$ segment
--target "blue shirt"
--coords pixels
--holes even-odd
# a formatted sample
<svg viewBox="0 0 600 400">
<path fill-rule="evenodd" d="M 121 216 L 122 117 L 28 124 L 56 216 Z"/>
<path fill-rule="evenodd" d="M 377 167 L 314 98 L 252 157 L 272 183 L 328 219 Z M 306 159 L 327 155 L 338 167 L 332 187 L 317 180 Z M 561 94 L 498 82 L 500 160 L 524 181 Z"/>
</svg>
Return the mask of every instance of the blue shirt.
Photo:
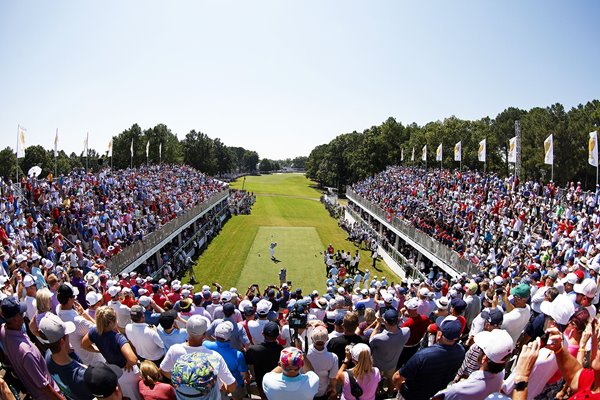
<svg viewBox="0 0 600 400">
<path fill-rule="evenodd" d="M 75 353 L 71 353 L 70 355 L 73 360 L 68 365 L 60 365 L 54 362 L 51 357 L 51 352 L 48 350 L 45 357 L 48 369 L 52 377 L 61 389 L 62 393 L 66 395 L 68 399 L 86 400 L 95 398 L 84 383 L 84 374 L 86 369 Z"/>
<path fill-rule="evenodd" d="M 89 331 L 88 336 L 91 342 L 95 344 L 100 352 L 109 364 L 114 364 L 121 368 L 123 368 L 126 364 L 126 360 L 121 351 L 121 347 L 128 343 L 128 342 L 124 335 L 113 331 L 103 333 L 102 335 L 98 334 L 96 327 L 92 327 Z"/>
<path fill-rule="evenodd" d="M 220 354 L 225 361 L 231 373 L 235 378 L 238 386 L 243 386 L 244 384 L 242 373 L 249 371 L 243 354 L 241 351 L 231 348 L 229 342 L 211 341 L 204 341 L 201 345 Z"/>
<path fill-rule="evenodd" d="M 171 346 L 175 344 L 182 344 L 186 342 L 188 338 L 187 330 L 183 329 L 179 329 L 175 328 L 168 334 L 162 327 L 162 326 L 158 326 L 157 331 L 162 341 L 163 341 L 165 354 Z"/>
<path fill-rule="evenodd" d="M 144 313 L 145 322 L 150 325 L 159 326 L 159 321 L 160 313 L 157 313 L 152 310 L 145 310 Z"/>
</svg>

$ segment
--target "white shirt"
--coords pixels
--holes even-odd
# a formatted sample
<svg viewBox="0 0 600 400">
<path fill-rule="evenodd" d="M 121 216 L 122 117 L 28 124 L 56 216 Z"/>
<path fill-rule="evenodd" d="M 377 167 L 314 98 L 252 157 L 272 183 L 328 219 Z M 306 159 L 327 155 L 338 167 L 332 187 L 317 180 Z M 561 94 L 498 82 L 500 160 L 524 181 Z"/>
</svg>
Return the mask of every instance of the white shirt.
<svg viewBox="0 0 600 400">
<path fill-rule="evenodd" d="M 130 316 L 130 308 L 123 304 L 119 301 L 114 301 L 110 300 L 108 306 L 114 310 L 116 314 L 117 318 L 117 323 L 118 327 L 123 328 L 132 323 Z"/>
<path fill-rule="evenodd" d="M 127 337 L 135 348 L 137 354 L 145 359 L 155 361 L 161 358 L 164 354 L 164 344 L 158 333 L 155 329 L 150 328 L 148 324 L 144 322 L 136 323 L 128 324 L 125 329 Z"/>
<path fill-rule="evenodd" d="M 264 341 L 263 331 L 264 327 L 269 321 L 268 319 L 260 320 L 249 320 L 247 325 L 254 344 L 262 344 Z M 241 322 L 237 325 L 239 325 L 240 329 L 244 329 L 243 326 L 243 322 Z"/>
<path fill-rule="evenodd" d="M 485 371 L 478 370 L 474 372 L 466 379 L 452 385 L 447 389 L 441 392 L 445 395 L 444 400 L 478 400 L 486 398 L 491 393 L 499 392 L 503 382 L 503 372 L 495 374 Z"/>
<path fill-rule="evenodd" d="M 81 316 L 74 310 L 61 310 L 59 305 L 58 307 L 58 316 L 61 320 L 66 322 L 70 321 L 74 323 L 76 329 L 73 333 L 69 334 L 69 342 L 77 355 L 81 359 L 84 364 L 89 365 L 106 362 L 102 354 L 88 351 L 83 349 L 81 343 L 83 337 L 89 332 L 90 328 L 96 326 L 92 322 Z"/>
<path fill-rule="evenodd" d="M 307 356 L 311 363 L 314 371 L 318 376 L 320 381 L 317 396 L 322 396 L 326 393 L 330 380 L 336 377 L 338 369 L 338 358 L 336 354 L 330 352 L 325 349 L 320 351 L 311 346 L 309 349 Z"/>
<path fill-rule="evenodd" d="M 531 312 L 530 308 L 527 304 L 525 308 L 515 308 L 510 312 L 504 314 L 502 329 L 505 329 L 511 336 L 515 344 L 529 320 Z"/>
</svg>

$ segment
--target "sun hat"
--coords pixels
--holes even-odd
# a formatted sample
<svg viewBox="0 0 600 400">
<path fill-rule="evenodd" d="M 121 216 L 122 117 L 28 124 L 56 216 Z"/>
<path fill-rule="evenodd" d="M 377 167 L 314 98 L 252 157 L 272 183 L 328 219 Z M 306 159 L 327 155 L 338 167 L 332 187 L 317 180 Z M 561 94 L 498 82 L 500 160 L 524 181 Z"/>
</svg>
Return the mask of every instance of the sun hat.
<svg viewBox="0 0 600 400">
<path fill-rule="evenodd" d="M 92 292 L 88 292 L 86 296 L 86 300 L 89 306 L 93 306 L 97 304 L 102 298 L 102 295 L 99 293 L 91 291 Z"/>
<path fill-rule="evenodd" d="M 448 308 L 449 302 L 447 298 L 445 297 L 440 297 L 439 299 L 435 300 L 435 303 L 438 309 L 446 310 Z"/>
</svg>

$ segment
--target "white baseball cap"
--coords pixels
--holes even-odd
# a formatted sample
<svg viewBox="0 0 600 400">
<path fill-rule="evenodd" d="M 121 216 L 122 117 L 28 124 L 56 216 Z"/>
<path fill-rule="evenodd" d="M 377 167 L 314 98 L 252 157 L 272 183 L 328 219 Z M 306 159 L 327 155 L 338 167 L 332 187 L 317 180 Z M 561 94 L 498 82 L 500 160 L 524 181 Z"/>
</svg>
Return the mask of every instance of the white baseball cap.
<svg viewBox="0 0 600 400">
<path fill-rule="evenodd" d="M 89 292 L 86 296 L 86 300 L 89 306 L 92 306 L 96 304 L 102 299 L 102 295 L 99 293 L 95 292 L 91 291 L 93 292 Z"/>
<path fill-rule="evenodd" d="M 221 300 L 224 302 L 229 302 L 231 300 L 232 296 L 231 292 L 227 291 L 224 291 L 221 295 Z"/>
<path fill-rule="evenodd" d="M 482 350 L 487 357 L 494 363 L 502 363 L 506 361 L 507 357 L 511 355 L 515 346 L 512 338 L 506 330 L 500 329 L 495 329 L 491 331 L 484 331 L 480 332 L 474 336 L 474 341 Z"/>
<path fill-rule="evenodd" d="M 504 284 L 504 279 L 500 276 L 496 276 L 493 278 L 493 282 L 497 285 L 500 286 Z"/>
<path fill-rule="evenodd" d="M 23 286 L 26 288 L 28 288 L 35 285 L 35 280 L 33 276 L 28 274 L 23 279 Z"/>
<path fill-rule="evenodd" d="M 138 304 L 142 306 L 142 307 L 146 307 L 150 305 L 151 304 L 151 300 L 149 297 L 145 296 L 141 296 L 138 301 Z"/>
<path fill-rule="evenodd" d="M 257 313 L 260 314 L 266 314 L 270 311 L 272 307 L 272 303 L 271 302 L 264 299 L 261 299 L 257 304 Z"/>
<path fill-rule="evenodd" d="M 541 312 L 549 316 L 554 319 L 557 323 L 563 325 L 567 325 L 571 317 L 575 312 L 575 308 L 573 303 L 569 296 L 562 294 L 564 295 L 558 295 L 552 302 L 544 301 L 540 304 L 540 308 Z"/>
<path fill-rule="evenodd" d="M 565 278 L 563 278 L 562 282 L 563 284 L 568 283 L 575 285 L 577 283 L 578 279 L 577 275 L 574 273 L 571 272 L 567 274 Z"/>
<path fill-rule="evenodd" d="M 583 295 L 589 298 L 594 298 L 596 294 L 597 290 L 597 286 L 596 285 L 592 279 L 584 279 L 581 284 L 575 284 L 574 286 L 574 290 L 575 292 Z"/>
<path fill-rule="evenodd" d="M 382 297 L 385 303 L 391 303 L 393 300 L 393 296 L 388 292 L 384 292 L 382 295 Z"/>
<path fill-rule="evenodd" d="M 422 296 L 428 296 L 430 293 L 429 289 L 425 287 L 423 287 L 419 289 L 419 294 Z"/>
<path fill-rule="evenodd" d="M 121 290 L 122 289 L 118 286 L 111 286 L 108 290 L 108 292 L 111 297 L 115 297 Z"/>
<path fill-rule="evenodd" d="M 419 304 L 417 299 L 413 297 L 414 298 L 409 299 L 405 304 L 405 307 L 410 310 L 415 310 L 418 308 Z"/>
</svg>

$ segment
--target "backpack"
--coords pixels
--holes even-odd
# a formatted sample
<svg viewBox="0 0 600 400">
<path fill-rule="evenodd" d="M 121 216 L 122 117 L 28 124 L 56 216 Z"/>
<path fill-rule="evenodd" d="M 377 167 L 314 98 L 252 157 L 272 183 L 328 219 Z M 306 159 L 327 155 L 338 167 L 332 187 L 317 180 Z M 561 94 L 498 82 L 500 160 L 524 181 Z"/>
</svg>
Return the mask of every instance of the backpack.
<svg viewBox="0 0 600 400">
<path fill-rule="evenodd" d="M 345 370 L 348 375 L 350 383 L 350 391 L 352 395 L 357 399 L 355 400 L 360 400 L 360 396 L 364 395 L 363 394 L 363 390 L 357 382 L 352 373 L 351 370 Z"/>
</svg>

